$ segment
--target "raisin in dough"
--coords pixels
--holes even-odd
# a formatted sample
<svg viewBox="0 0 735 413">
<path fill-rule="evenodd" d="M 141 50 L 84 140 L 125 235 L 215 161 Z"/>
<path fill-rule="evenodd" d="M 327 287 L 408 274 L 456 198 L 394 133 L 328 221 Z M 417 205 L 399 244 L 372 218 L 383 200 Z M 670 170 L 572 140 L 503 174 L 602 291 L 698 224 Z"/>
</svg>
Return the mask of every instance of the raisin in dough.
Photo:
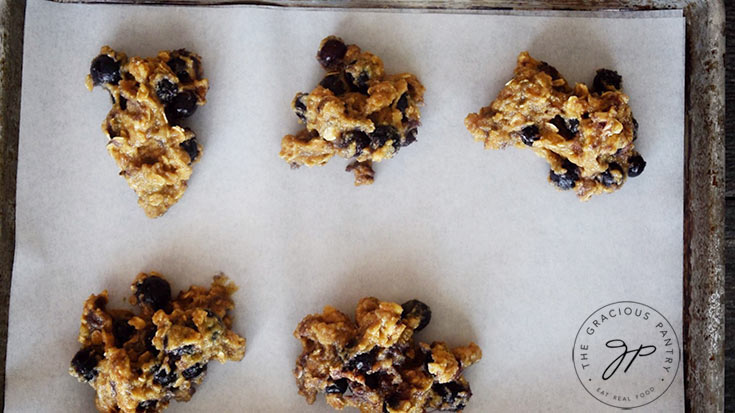
<svg viewBox="0 0 735 413">
<path fill-rule="evenodd" d="M 85 82 L 90 91 L 97 84 L 108 90 L 112 96 L 113 106 L 103 124 L 102 129 L 109 139 L 107 146 L 108 151 L 121 170 L 120 174 L 137 194 L 139 204 L 150 218 L 154 218 L 163 214 L 180 199 L 186 189 L 192 170 L 191 164 L 197 161 L 202 150 L 193 131 L 180 125 L 180 121 L 194 113 L 198 105 L 204 105 L 209 81 L 202 77 L 201 60 L 199 56 L 182 49 L 174 51 L 162 51 L 152 58 L 129 57 L 106 46 L 93 61 Z"/>
<path fill-rule="evenodd" d="M 368 297 L 358 303 L 355 323 L 343 313 L 330 306 L 325 307 L 323 313 L 305 316 L 293 334 L 302 342 L 303 350 L 296 363 L 295 374 L 300 392 L 310 404 L 314 402 L 318 393 L 325 393 L 327 403 L 338 410 L 348 407 L 356 407 L 363 413 L 421 413 L 431 411 L 462 411 L 472 395 L 469 384 L 462 374 L 464 369 L 480 360 L 481 349 L 473 343 L 451 349 L 445 343 L 436 341 L 431 344 L 415 341 L 414 333 L 424 328 L 430 321 L 431 311 L 427 305 L 417 300 L 411 300 L 401 305 Z"/>
<path fill-rule="evenodd" d="M 205 376 L 208 362 L 214 360 L 221 362 L 242 360 L 244 354 L 246 341 L 231 330 L 232 319 L 228 313 L 235 307 L 230 295 L 237 289 L 224 275 L 215 276 L 211 288 L 193 286 L 172 299 L 169 284 L 159 273 L 139 274 L 132 285 L 133 295 L 130 301 L 141 309 L 138 314 L 129 311 L 107 309 L 108 298 L 107 291 L 91 296 L 84 304 L 78 341 L 83 345 L 71 362 L 70 373 L 81 381 L 89 383 L 96 391 L 95 403 L 98 411 L 105 413 L 152 413 L 164 411 L 171 399 L 188 402 Z"/>
<path fill-rule="evenodd" d="M 393 157 L 401 148 L 415 142 L 420 118 L 419 106 L 423 101 L 424 87 L 413 74 L 386 75 L 380 58 L 353 45 L 348 46 L 339 38 L 331 36 L 323 39 L 316 57 L 327 73 L 320 84 L 309 93 L 298 93 L 292 102 L 292 108 L 306 128 L 295 135 L 286 135 L 282 140 L 280 156 L 293 167 L 324 165 L 335 155 L 348 159 L 353 158 L 347 169 L 355 174 L 355 185 L 372 184 L 374 179 L 373 162 L 379 162 Z"/>
<path fill-rule="evenodd" d="M 620 91 L 622 78 L 614 70 L 598 69 L 591 92 L 585 84 L 579 83 L 572 89 L 554 67 L 530 57 L 526 51 L 519 55 L 513 78 L 508 82 L 490 106 L 482 108 L 479 113 L 470 113 L 464 121 L 476 141 L 483 141 L 486 148 L 498 149 L 511 145 L 530 148 L 538 155 L 546 159 L 550 166 L 549 180 L 562 190 L 573 189 L 581 200 L 587 200 L 593 195 L 612 192 L 620 188 L 628 178 L 641 174 L 646 164 L 634 147 L 638 126 L 628 104 L 629 97 Z"/>
</svg>

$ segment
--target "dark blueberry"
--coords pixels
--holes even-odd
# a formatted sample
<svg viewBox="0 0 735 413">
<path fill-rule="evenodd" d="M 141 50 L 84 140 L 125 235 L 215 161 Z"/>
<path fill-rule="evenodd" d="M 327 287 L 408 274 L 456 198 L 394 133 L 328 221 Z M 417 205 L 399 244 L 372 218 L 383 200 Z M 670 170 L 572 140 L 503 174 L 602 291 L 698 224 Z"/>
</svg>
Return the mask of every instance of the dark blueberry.
<svg viewBox="0 0 735 413">
<path fill-rule="evenodd" d="M 611 70 L 605 69 L 598 69 L 593 82 L 593 92 L 600 94 L 610 90 L 618 90 L 621 88 L 622 78 L 617 72 Z"/>
<path fill-rule="evenodd" d="M 557 174 L 552 170 L 550 170 L 550 179 L 559 189 L 565 190 L 572 189 L 574 186 L 576 181 L 579 180 L 579 172 L 578 167 L 566 159 L 562 165 L 566 172 L 561 174 Z"/>
<path fill-rule="evenodd" d="M 184 91 L 175 96 L 175 98 L 166 106 L 166 114 L 169 120 L 185 118 L 190 116 L 197 110 L 197 98 L 192 92 Z"/>
<path fill-rule="evenodd" d="M 455 381 L 453 381 L 446 383 L 437 383 L 432 386 L 433 391 L 442 398 L 443 404 L 441 410 L 444 411 L 455 411 L 462 410 L 466 405 L 472 394 L 470 389 Z"/>
<path fill-rule="evenodd" d="M 429 372 L 429 367 L 428 365 L 434 362 L 432 354 L 430 350 L 429 349 L 427 353 L 425 353 L 424 365 L 423 363 L 425 371 L 428 372 Z"/>
<path fill-rule="evenodd" d="M 349 85 L 353 91 L 359 92 L 363 94 L 367 94 L 369 87 L 368 83 L 369 79 L 369 75 L 365 72 L 361 72 L 356 80 L 350 72 L 345 72 L 345 76 Z"/>
<path fill-rule="evenodd" d="M 89 381 L 93 379 L 97 376 L 97 372 L 96 368 L 99 359 L 97 351 L 93 348 L 89 347 L 80 350 L 76 353 L 71 362 L 71 365 L 77 374 L 85 380 Z"/>
<path fill-rule="evenodd" d="M 175 363 L 173 361 L 169 361 L 168 371 L 165 367 L 160 367 L 158 371 L 154 374 L 153 381 L 154 383 L 164 387 L 171 385 L 177 381 L 177 376 Z"/>
<path fill-rule="evenodd" d="M 105 323 L 105 318 L 99 315 L 97 311 L 91 311 L 86 314 L 85 319 L 89 328 L 99 330 L 103 328 Z M 104 309 L 104 307 L 101 308 Z"/>
<path fill-rule="evenodd" d="M 115 347 L 122 348 L 123 344 L 127 342 L 133 335 L 136 331 L 136 329 L 128 323 L 128 320 L 115 320 L 113 323 L 113 333 L 115 340 Z"/>
<path fill-rule="evenodd" d="M 192 65 L 195 76 L 200 77 L 202 72 L 201 69 L 201 65 L 200 58 L 194 54 L 190 52 L 185 49 L 179 49 L 175 52 L 180 56 L 187 57 L 192 61 Z M 183 72 L 187 72 L 187 76 L 189 74 L 186 70 Z"/>
<path fill-rule="evenodd" d="M 156 310 L 161 309 L 167 306 L 171 299 L 171 291 L 169 283 L 165 280 L 156 276 L 150 276 L 137 284 L 136 296 L 139 302 L 149 305 Z"/>
<path fill-rule="evenodd" d="M 156 332 L 156 331 L 155 327 L 154 329 L 150 329 L 146 334 L 145 339 L 145 343 L 146 349 L 152 353 L 153 355 L 157 355 L 160 351 L 154 346 L 152 341 L 155 336 Z"/>
<path fill-rule="evenodd" d="M 599 179 L 602 184 L 606 187 L 609 187 L 617 183 L 614 177 L 610 172 L 610 171 L 607 170 L 600 174 Z"/>
<path fill-rule="evenodd" d="M 543 72 L 551 76 L 552 80 L 555 80 L 561 78 L 561 76 L 557 69 L 547 63 L 542 61 L 538 66 L 538 69 Z"/>
<path fill-rule="evenodd" d="M 176 348 L 169 352 L 169 354 L 173 355 L 175 357 L 180 358 L 181 356 L 186 354 L 189 355 L 196 353 L 197 350 L 195 345 L 184 345 L 184 346 L 177 348 Z"/>
<path fill-rule="evenodd" d="M 397 130 L 394 126 L 388 125 L 378 125 L 370 135 L 370 139 L 371 141 L 370 145 L 373 150 L 376 150 L 384 145 L 387 141 L 391 140 L 394 142 L 399 141 L 400 138 Z"/>
<path fill-rule="evenodd" d="M 395 408 L 398 404 L 400 402 L 400 398 L 398 394 L 394 393 L 386 397 L 383 406 L 383 413 L 389 413 L 388 407 L 389 408 Z"/>
<path fill-rule="evenodd" d="M 90 72 L 94 85 L 105 83 L 117 84 L 121 80 L 120 69 L 120 62 L 115 61 L 114 59 L 107 55 L 99 55 L 93 60 L 90 68 Z"/>
<path fill-rule="evenodd" d="M 638 136 L 638 132 L 639 126 L 638 121 L 634 118 L 632 118 L 633 128 L 633 141 L 635 141 L 636 140 Z"/>
<path fill-rule="evenodd" d="M 356 147 L 356 154 L 360 153 L 365 148 L 370 144 L 371 140 L 369 136 L 365 133 L 360 131 L 355 137 Z"/>
<path fill-rule="evenodd" d="M 558 128 L 559 134 L 566 140 L 572 140 L 578 131 L 579 122 L 577 119 L 565 120 L 561 115 L 557 115 L 549 122 Z"/>
<path fill-rule="evenodd" d="M 522 142 L 528 146 L 532 146 L 534 142 L 541 138 L 539 128 L 535 125 L 531 125 L 524 127 L 521 131 L 520 135 Z"/>
<path fill-rule="evenodd" d="M 415 142 L 417 139 L 416 134 L 417 136 L 417 129 L 415 128 L 411 129 L 406 132 L 405 140 L 402 144 L 401 146 L 407 146 Z"/>
<path fill-rule="evenodd" d="M 362 131 L 357 130 L 350 131 L 344 132 L 336 139 L 332 143 L 335 147 L 343 149 L 349 146 L 355 139 Z"/>
<path fill-rule="evenodd" d="M 205 364 L 198 363 L 186 369 L 182 373 L 182 375 L 185 379 L 190 380 L 195 378 L 199 376 L 207 370 L 207 365 Z"/>
<path fill-rule="evenodd" d="M 589 116 L 589 112 L 584 112 L 581 117 L 583 118 L 581 119 L 589 119 L 590 115 Z"/>
<path fill-rule="evenodd" d="M 420 331 L 428 325 L 431 319 L 431 310 L 429 306 L 418 300 L 413 299 L 402 304 L 403 311 L 401 317 L 403 319 L 418 319 L 419 323 L 415 330 L 416 331 Z"/>
<path fill-rule="evenodd" d="M 354 140 L 354 133 L 350 131 L 351 132 L 343 132 L 339 137 L 332 141 L 332 145 L 337 148 L 343 149 L 348 147 Z"/>
<path fill-rule="evenodd" d="M 608 165 L 608 169 L 601 174 L 600 175 L 600 181 L 604 186 L 609 187 L 613 185 L 617 184 L 615 176 L 612 172 L 616 170 L 622 174 L 622 167 L 618 164 L 613 162 Z"/>
<path fill-rule="evenodd" d="M 371 369 L 374 362 L 374 353 L 370 352 L 358 354 L 348 361 L 347 367 L 352 370 L 363 372 L 369 371 Z"/>
<path fill-rule="evenodd" d="M 303 94 L 298 94 L 293 103 L 293 109 L 296 115 L 304 122 L 306 122 L 305 115 L 306 109 L 306 105 L 302 99 L 308 95 L 301 93 Z"/>
<path fill-rule="evenodd" d="M 199 149 L 196 138 L 192 138 L 180 143 L 180 147 L 187 152 L 190 158 L 190 163 L 196 160 L 196 159 L 199 154 Z"/>
<path fill-rule="evenodd" d="M 355 149 L 355 156 L 359 155 L 365 147 L 369 146 L 371 141 L 369 136 L 364 132 L 356 129 L 356 130 L 349 131 L 342 134 L 341 138 L 336 143 L 337 147 L 343 148 L 347 147 L 354 141 L 356 146 Z"/>
<path fill-rule="evenodd" d="M 645 160 L 639 155 L 635 155 L 630 157 L 628 161 L 628 177 L 636 177 L 640 175 L 644 171 L 646 164 Z"/>
<path fill-rule="evenodd" d="M 452 404 L 456 399 L 457 393 L 452 391 L 449 387 L 449 383 L 442 383 L 444 384 L 438 383 L 440 384 L 433 384 L 432 389 L 441 397 L 443 402 L 448 404 Z"/>
<path fill-rule="evenodd" d="M 156 88 L 156 94 L 159 99 L 163 104 L 167 104 L 173 100 L 178 93 L 178 86 L 169 80 L 164 78 L 157 83 Z"/>
<path fill-rule="evenodd" d="M 119 98 L 119 105 L 121 109 L 122 110 L 126 110 L 127 106 L 127 100 L 124 96 L 120 95 Z"/>
<path fill-rule="evenodd" d="M 136 412 L 143 413 L 156 411 L 158 400 L 153 399 L 149 400 L 143 401 L 138 404 L 136 408 Z"/>
<path fill-rule="evenodd" d="M 187 83 L 191 81 L 191 78 L 188 72 L 186 63 L 182 59 L 178 57 L 174 57 L 167 62 L 167 64 L 171 69 L 172 71 L 178 78 L 182 83 Z"/>
<path fill-rule="evenodd" d="M 330 90 L 336 97 L 345 93 L 345 86 L 339 74 L 328 74 L 320 83 L 321 86 Z"/>
<path fill-rule="evenodd" d="M 349 383 L 349 379 L 343 378 L 334 381 L 325 388 L 325 392 L 329 394 L 330 393 L 334 393 L 343 394 L 347 390 Z"/>
<path fill-rule="evenodd" d="M 398 109 L 405 117 L 405 111 L 408 106 L 408 97 L 407 93 L 403 93 L 396 103 L 396 109 Z"/>
<path fill-rule="evenodd" d="M 318 53 L 317 57 L 321 65 L 326 68 L 337 66 L 347 51 L 347 46 L 340 40 L 335 38 L 331 38 L 324 43 Z"/>
<path fill-rule="evenodd" d="M 568 119 L 567 122 L 567 126 L 572 135 L 576 135 L 579 131 L 579 127 L 580 121 L 577 119 Z"/>
<path fill-rule="evenodd" d="M 365 377 L 365 385 L 371 389 L 376 389 L 379 387 L 380 383 L 380 376 L 379 372 L 374 374 L 366 374 Z"/>
<path fill-rule="evenodd" d="M 200 59 L 197 57 L 192 56 L 191 58 L 193 62 L 193 65 L 194 73 L 197 78 L 201 78 L 202 76 L 202 72 Z"/>
</svg>

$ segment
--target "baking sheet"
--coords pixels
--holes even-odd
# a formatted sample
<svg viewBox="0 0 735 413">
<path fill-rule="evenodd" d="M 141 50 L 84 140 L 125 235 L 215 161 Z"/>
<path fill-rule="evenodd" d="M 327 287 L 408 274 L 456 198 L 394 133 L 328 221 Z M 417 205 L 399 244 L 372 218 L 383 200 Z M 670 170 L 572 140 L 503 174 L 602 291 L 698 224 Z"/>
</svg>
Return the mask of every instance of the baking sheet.
<svg viewBox="0 0 735 413">
<path fill-rule="evenodd" d="M 322 399 L 309 408 L 298 394 L 290 372 L 301 347 L 290 334 L 300 319 L 329 303 L 351 314 L 358 299 L 366 294 L 400 302 L 416 297 L 432 305 L 434 320 L 418 337 L 460 345 L 474 339 L 484 350 L 484 359 L 466 372 L 475 393 L 467 411 L 613 411 L 588 395 L 578 381 L 569 355 L 578 328 L 595 309 L 618 300 L 645 302 L 666 316 L 681 338 L 682 182 L 684 107 L 684 19 L 667 14 L 625 19 L 543 16 L 516 16 L 299 10 L 246 7 L 196 8 L 61 5 L 31 0 L 27 7 L 18 178 L 16 244 L 7 361 L 6 408 L 10 411 L 92 411 L 92 390 L 65 373 L 77 346 L 78 317 L 85 297 L 107 288 L 120 307 L 136 272 L 158 270 L 170 278 L 175 290 L 209 282 L 213 273 L 223 271 L 239 284 L 234 329 L 248 338 L 248 351 L 243 362 L 214 366 L 190 404 L 173 404 L 175 411 L 325 411 Z M 462 126 L 465 115 L 489 103 L 510 76 L 521 49 L 556 66 L 568 80 L 590 82 L 597 67 L 613 67 L 624 77 L 624 87 L 641 127 L 637 147 L 649 163 L 645 173 L 618 192 L 580 204 L 572 194 L 557 192 L 545 181 L 547 166 L 527 150 L 484 151 Z M 132 55 L 153 55 L 157 50 L 185 47 L 202 55 L 211 87 L 207 103 L 189 121 L 205 148 L 184 196 L 162 219 L 147 220 L 105 149 L 99 126 L 109 108 L 109 99 L 101 89 L 88 94 L 82 83 L 90 62 L 104 43 Z M 323 168 L 292 170 L 277 156 L 281 136 L 300 128 L 288 106 L 295 92 L 309 90 L 324 74 L 313 57 L 321 37 L 334 33 L 382 57 L 389 73 L 411 71 L 428 87 L 418 141 L 392 160 L 376 165 L 376 185 L 356 189 L 339 158 Z M 683 405 L 682 370 L 663 397 L 639 411 L 679 411 Z"/>
</svg>

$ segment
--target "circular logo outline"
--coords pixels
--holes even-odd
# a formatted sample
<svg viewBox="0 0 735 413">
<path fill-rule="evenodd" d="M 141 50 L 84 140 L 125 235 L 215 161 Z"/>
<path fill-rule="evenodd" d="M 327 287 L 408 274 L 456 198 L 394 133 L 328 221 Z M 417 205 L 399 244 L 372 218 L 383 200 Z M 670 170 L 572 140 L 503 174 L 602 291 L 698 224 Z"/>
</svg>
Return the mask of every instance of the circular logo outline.
<svg viewBox="0 0 735 413">
<path fill-rule="evenodd" d="M 642 407 L 654 402 L 666 393 L 673 384 L 678 374 L 680 364 L 682 364 L 682 350 L 676 331 L 673 326 L 666 317 L 654 308 L 646 304 L 639 302 L 627 300 L 623 300 L 610 303 L 602 306 L 593 311 L 582 323 L 575 337 L 572 350 L 572 360 L 576 376 L 584 390 L 597 401 L 611 407 L 625 410 L 629 410 Z M 604 308 L 618 304 L 623 304 L 625 303 L 640 305 L 650 309 L 660 316 L 671 328 L 676 342 L 677 348 L 678 361 L 671 381 L 665 389 L 657 396 L 651 400 L 643 404 L 630 407 L 624 407 L 618 406 L 605 402 L 594 395 L 585 385 L 580 376 L 577 367 L 575 356 L 577 341 L 581 332 L 587 321 Z"/>
</svg>

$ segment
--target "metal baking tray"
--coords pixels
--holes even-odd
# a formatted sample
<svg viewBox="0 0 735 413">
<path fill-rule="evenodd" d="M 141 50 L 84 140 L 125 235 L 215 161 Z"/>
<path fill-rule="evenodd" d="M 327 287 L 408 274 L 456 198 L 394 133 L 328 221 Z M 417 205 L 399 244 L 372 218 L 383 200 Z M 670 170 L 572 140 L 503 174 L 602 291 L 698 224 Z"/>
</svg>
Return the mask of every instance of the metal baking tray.
<svg viewBox="0 0 735 413">
<path fill-rule="evenodd" d="M 724 411 L 724 221 L 725 161 L 724 101 L 725 8 L 722 0 L 447 0 L 281 0 L 259 1 L 211 0 L 56 0 L 62 3 L 100 3 L 208 6 L 241 4 L 292 7 L 385 9 L 427 9 L 452 11 L 515 10 L 569 10 L 592 11 L 615 10 L 651 10 L 682 9 L 686 20 L 685 154 L 684 167 L 683 300 L 683 354 L 686 412 L 717 412 Z M 0 0 L 0 166 L 0 372 L 1 404 L 4 400 L 5 364 L 9 295 L 14 252 L 15 201 L 25 0 Z"/>
</svg>

